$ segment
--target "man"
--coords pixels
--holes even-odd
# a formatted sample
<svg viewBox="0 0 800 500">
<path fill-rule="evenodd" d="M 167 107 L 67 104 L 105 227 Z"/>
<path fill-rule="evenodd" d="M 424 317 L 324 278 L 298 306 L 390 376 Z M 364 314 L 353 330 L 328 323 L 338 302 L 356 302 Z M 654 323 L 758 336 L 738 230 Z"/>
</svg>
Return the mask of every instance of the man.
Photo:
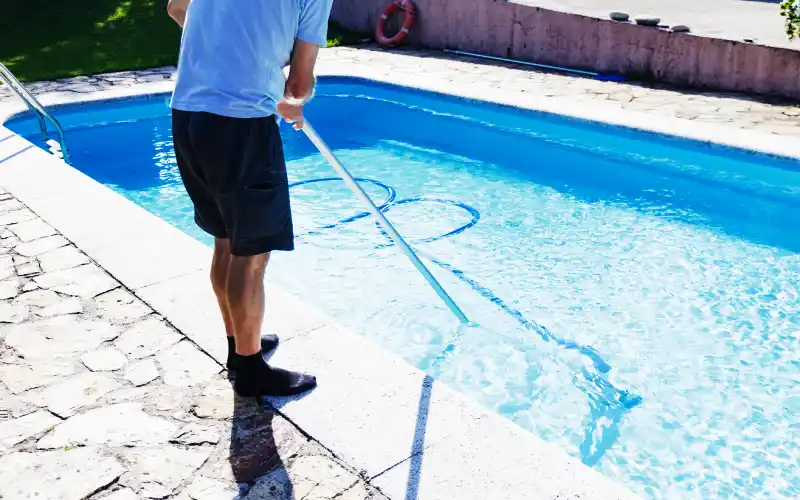
<svg viewBox="0 0 800 500">
<path fill-rule="evenodd" d="M 312 97 L 315 84 L 314 68 L 320 46 L 326 45 L 328 18 L 333 0 L 169 0 L 168 13 L 183 29 L 175 92 L 172 97 L 174 146 L 179 169 L 187 191 L 194 205 L 196 224 L 215 238 L 210 280 L 223 317 L 229 345 L 228 369 L 237 373 L 234 389 L 242 396 L 289 396 L 315 388 L 315 377 L 270 367 L 262 355 L 278 346 L 276 336 L 260 336 L 264 313 L 264 273 L 271 252 L 293 250 L 293 233 L 286 166 L 277 121 L 279 115 L 299 129 L 303 127 L 303 107 Z M 283 68 L 290 66 L 288 79 L 284 78 Z"/>
</svg>

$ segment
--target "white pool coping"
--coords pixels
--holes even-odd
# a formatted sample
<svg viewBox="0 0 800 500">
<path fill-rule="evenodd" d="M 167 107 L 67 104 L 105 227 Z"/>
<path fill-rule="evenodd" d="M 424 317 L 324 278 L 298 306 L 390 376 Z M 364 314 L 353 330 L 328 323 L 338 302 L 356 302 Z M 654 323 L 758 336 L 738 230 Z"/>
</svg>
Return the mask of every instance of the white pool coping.
<svg viewBox="0 0 800 500">
<path fill-rule="evenodd" d="M 339 327 L 298 299 L 268 285 L 266 331 L 281 332 L 283 344 L 274 358 L 276 364 L 315 373 L 321 386 L 306 398 L 282 405 L 281 412 L 344 460 L 361 471 L 391 498 L 422 499 L 637 499 L 629 490 L 498 415 L 476 405 L 439 382 L 429 382 L 424 373 L 358 335 Z M 0 184 L 220 362 L 227 351 L 222 338 L 224 329 L 206 276 L 212 250 L 162 220 L 38 148 L 0 125 Z M 323 62 L 317 70 L 320 75 L 355 77 L 671 135 L 792 158 L 800 158 L 800 144 L 789 138 L 676 119 L 654 120 L 646 114 L 552 98 L 539 98 L 514 90 L 501 95 L 473 86 L 456 86 L 451 82 L 382 73 L 374 68 L 348 68 L 347 76 Z M 174 82 L 167 80 L 88 93 L 50 93 L 39 98 L 46 105 L 112 99 L 171 91 Z M 0 102 L 0 122 L 24 108 L 16 103 Z"/>
</svg>

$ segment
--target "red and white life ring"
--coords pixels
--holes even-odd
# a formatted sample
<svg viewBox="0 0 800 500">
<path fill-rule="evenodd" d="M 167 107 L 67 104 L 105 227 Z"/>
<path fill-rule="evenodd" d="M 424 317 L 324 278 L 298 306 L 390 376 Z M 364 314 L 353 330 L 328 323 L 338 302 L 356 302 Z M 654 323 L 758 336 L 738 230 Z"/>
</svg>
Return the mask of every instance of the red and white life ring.
<svg viewBox="0 0 800 500">
<path fill-rule="evenodd" d="M 394 0 L 383 12 L 378 22 L 375 35 L 377 41 L 381 46 L 388 47 L 393 47 L 403 42 L 407 36 L 414 23 L 416 11 L 412 0 Z M 404 21 L 402 27 L 398 33 L 392 37 L 386 37 L 384 33 L 385 22 L 393 15 L 402 10 L 405 11 Z"/>
</svg>

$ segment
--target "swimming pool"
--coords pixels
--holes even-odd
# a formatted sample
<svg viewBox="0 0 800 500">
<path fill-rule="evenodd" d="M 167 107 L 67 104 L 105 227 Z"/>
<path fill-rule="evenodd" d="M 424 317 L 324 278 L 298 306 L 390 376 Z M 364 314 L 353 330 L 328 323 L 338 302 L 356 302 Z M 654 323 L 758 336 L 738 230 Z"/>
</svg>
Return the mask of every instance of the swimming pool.
<svg viewBox="0 0 800 500">
<path fill-rule="evenodd" d="M 277 256 L 268 273 L 270 279 L 463 392 L 651 498 L 793 498 L 798 495 L 796 417 L 799 408 L 797 334 L 800 327 L 800 231 L 800 169 L 796 163 L 576 121 L 342 79 L 322 82 L 309 114 L 316 127 L 415 248 L 478 327 L 460 328 L 412 267 L 390 244 L 341 183 L 331 180 L 333 172 L 302 134 L 284 129 L 299 246 L 296 252 Z M 76 167 L 192 235 L 208 241 L 193 225 L 190 206 L 175 167 L 164 95 L 149 99 L 58 109 Z M 36 140 L 37 124 L 18 118 L 6 126 Z"/>
</svg>

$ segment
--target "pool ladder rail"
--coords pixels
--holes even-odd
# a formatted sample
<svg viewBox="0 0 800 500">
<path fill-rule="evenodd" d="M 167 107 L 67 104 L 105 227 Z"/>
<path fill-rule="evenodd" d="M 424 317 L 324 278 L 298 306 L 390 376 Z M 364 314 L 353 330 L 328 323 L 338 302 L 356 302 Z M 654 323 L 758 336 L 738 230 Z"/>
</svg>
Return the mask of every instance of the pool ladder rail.
<svg viewBox="0 0 800 500">
<path fill-rule="evenodd" d="M 36 115 L 39 122 L 43 143 L 46 145 L 50 153 L 69 164 L 70 160 L 62 126 L 23 85 L 6 66 L 0 63 L 0 80 L 22 99 L 30 111 Z M 53 138 L 48 129 L 48 122 L 57 130 L 57 139 Z"/>
</svg>

